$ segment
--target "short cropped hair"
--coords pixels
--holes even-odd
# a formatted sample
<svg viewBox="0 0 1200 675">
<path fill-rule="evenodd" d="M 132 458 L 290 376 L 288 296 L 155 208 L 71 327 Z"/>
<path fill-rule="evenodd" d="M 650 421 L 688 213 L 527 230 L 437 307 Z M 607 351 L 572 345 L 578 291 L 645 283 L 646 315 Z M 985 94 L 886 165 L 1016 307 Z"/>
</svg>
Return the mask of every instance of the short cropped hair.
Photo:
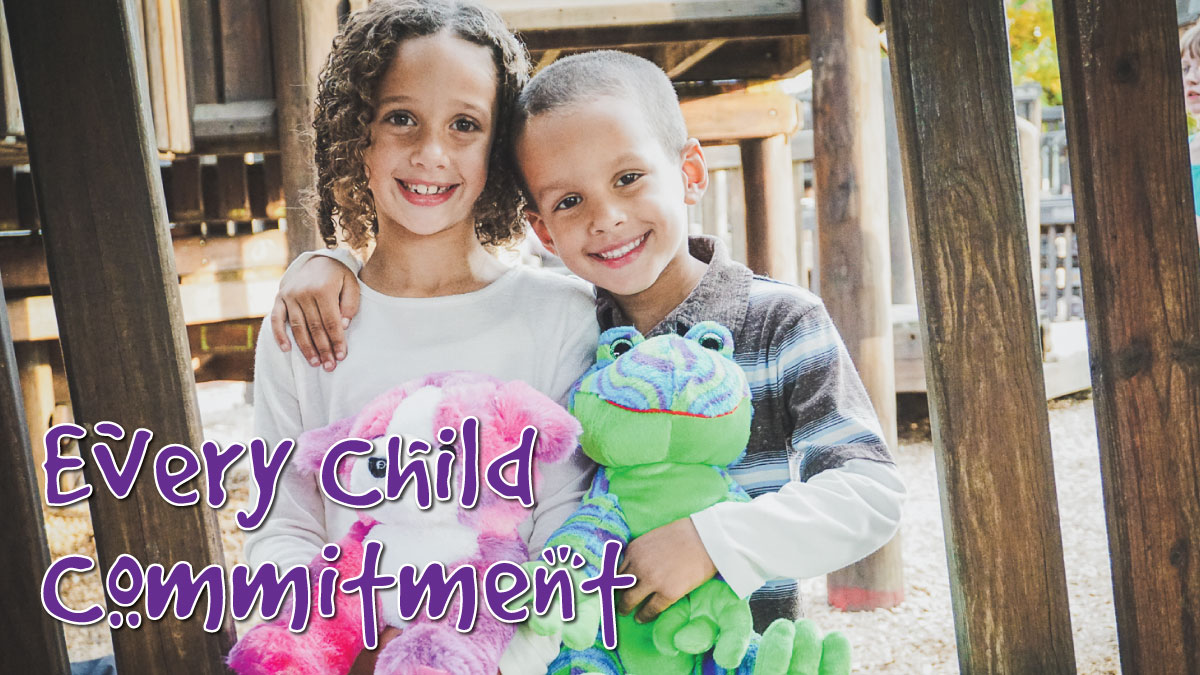
<svg viewBox="0 0 1200 675">
<path fill-rule="evenodd" d="M 655 136 L 670 156 L 682 151 L 688 139 L 686 127 L 675 90 L 665 72 L 651 61 L 629 53 L 609 50 L 600 50 L 571 55 L 554 62 L 531 78 L 518 99 L 513 138 L 519 137 L 529 119 L 558 109 L 608 96 L 620 98 L 640 107 Z"/>
<path fill-rule="evenodd" d="M 1193 58 L 1200 59 L 1200 21 L 1187 29 L 1180 39 L 1180 49 L 1181 57 L 1188 56 Z"/>
</svg>

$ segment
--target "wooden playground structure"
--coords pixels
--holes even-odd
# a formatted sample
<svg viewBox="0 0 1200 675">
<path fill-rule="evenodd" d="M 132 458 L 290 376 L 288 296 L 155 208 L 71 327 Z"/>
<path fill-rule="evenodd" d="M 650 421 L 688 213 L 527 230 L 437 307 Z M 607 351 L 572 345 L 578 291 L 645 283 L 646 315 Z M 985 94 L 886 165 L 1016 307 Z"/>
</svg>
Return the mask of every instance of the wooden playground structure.
<svg viewBox="0 0 1200 675">
<path fill-rule="evenodd" d="M 490 2 L 523 37 L 539 67 L 575 50 L 620 47 L 654 59 L 678 82 L 690 131 L 707 144 L 736 144 L 744 170 L 746 261 L 758 272 L 799 281 L 789 136 L 799 124 L 795 101 L 762 82 L 813 69 L 813 162 L 823 296 L 895 444 L 895 389 L 886 195 L 879 57 L 883 27 L 891 63 L 934 441 L 937 451 L 960 664 L 963 672 L 1072 673 L 1075 668 L 1055 492 L 1003 4 L 918 0 L 884 3 L 862 0 L 578 0 L 497 0 Z M 195 380 L 248 378 L 255 332 L 288 260 L 319 242 L 297 196 L 313 175 L 301 132 L 309 123 L 313 83 L 339 16 L 366 0 L 44 0 L 4 3 L 8 32 L 1 36 L 0 277 L 7 300 L 0 308 L 0 440 L 5 448 L 0 506 L 14 518 L 4 561 L 4 672 L 67 673 L 63 629 L 40 609 L 39 582 L 50 562 L 42 526 L 37 433 L 68 393 L 74 419 L 87 428 L 104 419 L 153 430 L 157 442 L 200 446 Z M 1166 0 L 1058 0 L 1055 9 L 1074 185 L 1073 201 L 1098 424 L 1122 664 L 1126 672 L 1200 673 L 1200 256 L 1187 177 L 1175 4 Z M 100 489 L 89 499 L 101 568 L 125 552 L 144 562 L 208 564 L 222 560 L 215 516 L 205 508 L 172 508 L 143 483 L 122 501 Z M 230 620 L 217 632 L 170 618 L 112 634 L 121 673 L 218 673 L 235 638 Z M 888 606 L 903 597 L 896 542 L 830 579 L 830 593 L 851 606 Z"/>
</svg>

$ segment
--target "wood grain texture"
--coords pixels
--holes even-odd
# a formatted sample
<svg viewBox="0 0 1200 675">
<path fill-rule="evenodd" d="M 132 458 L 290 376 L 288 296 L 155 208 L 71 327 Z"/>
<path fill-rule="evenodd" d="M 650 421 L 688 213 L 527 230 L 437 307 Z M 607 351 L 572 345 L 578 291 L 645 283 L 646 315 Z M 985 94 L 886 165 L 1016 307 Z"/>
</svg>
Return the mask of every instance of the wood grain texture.
<svg viewBox="0 0 1200 675">
<path fill-rule="evenodd" d="M 796 255 L 796 230 L 794 218 L 794 199 L 792 188 L 790 149 L 786 136 L 778 135 L 766 138 L 747 140 L 740 142 L 742 160 L 745 200 L 746 264 L 756 273 L 789 283 L 796 283 L 798 277 Z"/>
<path fill-rule="evenodd" d="M 886 164 L 879 155 L 885 143 L 878 32 L 867 16 L 865 0 L 820 0 L 808 4 L 813 64 L 814 185 L 816 200 L 821 296 L 863 380 L 890 448 L 897 449 L 894 354 L 891 314 L 891 283 Z M 844 609 L 862 610 L 896 606 L 904 599 L 901 544 L 898 538 L 854 566 L 828 575 L 829 602 Z"/>
<path fill-rule="evenodd" d="M 696 138 L 703 144 L 726 143 L 746 139 L 759 139 L 771 136 L 793 134 L 800 125 L 799 103 L 793 98 L 781 92 L 752 92 L 740 91 L 685 100 L 680 105 L 689 136 Z"/>
<path fill-rule="evenodd" d="M 884 3 L 900 142 L 902 151 L 932 424 L 939 479 L 960 667 L 963 673 L 1075 673 L 1075 668 L 1037 327 L 1018 163 L 1005 17 L 1002 3 L 953 3 L 940 0 Z"/>
<path fill-rule="evenodd" d="M 272 58 L 275 74 L 275 96 L 277 104 L 278 133 L 289 247 L 292 257 L 323 245 L 313 212 L 304 205 L 303 195 L 316 185 L 316 171 L 313 163 L 312 128 L 312 114 L 315 98 L 317 77 L 329 51 L 337 26 L 337 0 L 270 0 L 272 43 Z"/>
<path fill-rule="evenodd" d="M 2 291 L 0 291 L 0 447 L 5 449 L 0 454 L 0 511 L 6 514 L 6 539 L 19 545 L 0 546 L 0 565 L 6 572 L 0 576 L 0 594 L 5 600 L 0 606 L 0 626 L 6 648 L 0 651 L 0 670 L 9 673 L 45 673 L 55 675 L 67 675 L 70 669 L 62 625 L 41 609 L 40 581 L 51 562 L 45 535 L 35 464 L 29 437 L 19 381 L 20 377 Z"/>
<path fill-rule="evenodd" d="M 268 8 L 268 0 L 212 0 L 217 6 L 218 21 L 217 26 L 220 31 L 219 43 L 221 52 L 221 93 L 223 102 L 232 102 L 270 98 L 273 94 L 271 55 L 271 38 Z"/>
<path fill-rule="evenodd" d="M 15 61 L 45 237 L 50 276 L 76 419 L 87 428 L 102 420 L 116 421 L 129 430 L 144 426 L 155 434 L 152 453 L 168 442 L 199 448 L 201 431 L 156 154 L 151 142 L 148 96 L 137 78 L 132 3 L 115 0 L 45 0 L 7 5 Z M 220 534 L 213 511 L 205 508 L 179 508 L 168 505 L 149 482 L 139 481 L 128 498 L 118 501 L 101 488 L 89 499 L 101 568 L 106 570 L 120 554 L 129 553 L 144 564 L 189 561 L 195 570 L 222 560 Z M 231 620 L 218 633 L 206 633 L 198 619 L 179 621 L 169 617 L 112 634 L 118 669 L 124 673 L 225 673 L 221 659 L 235 641 Z M 90 462 L 83 473 L 92 485 L 102 480 Z M 114 443 L 118 461 L 124 461 L 125 443 Z"/>
<path fill-rule="evenodd" d="M 1127 673 L 1200 673 L 1200 254 L 1191 197 L 1174 3 L 1164 0 L 1140 2 L 1056 0 L 1055 11 L 1088 334 L 1122 666 Z"/>
</svg>

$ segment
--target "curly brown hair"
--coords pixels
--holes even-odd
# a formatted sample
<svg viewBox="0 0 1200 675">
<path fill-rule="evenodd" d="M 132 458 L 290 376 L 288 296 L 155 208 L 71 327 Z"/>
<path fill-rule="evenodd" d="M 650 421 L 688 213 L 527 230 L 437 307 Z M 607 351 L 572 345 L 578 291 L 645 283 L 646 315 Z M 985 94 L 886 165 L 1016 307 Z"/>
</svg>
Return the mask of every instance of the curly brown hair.
<svg viewBox="0 0 1200 675">
<path fill-rule="evenodd" d="M 523 233 L 522 200 L 510 158 L 508 129 L 517 98 L 529 75 L 529 54 L 494 11 L 469 0 L 377 0 L 346 18 L 319 78 L 314 120 L 317 179 L 315 201 L 319 229 L 327 246 L 336 246 L 335 228 L 340 227 L 343 237 L 352 248 L 364 248 L 378 230 L 374 201 L 368 185 L 364 154 L 371 142 L 369 126 L 376 114 L 375 101 L 377 85 L 391 64 L 399 44 L 409 38 L 428 36 L 447 30 L 465 40 L 491 49 L 498 74 L 498 94 L 486 183 L 474 207 L 475 231 L 480 242 L 491 247 L 509 243 Z"/>
</svg>

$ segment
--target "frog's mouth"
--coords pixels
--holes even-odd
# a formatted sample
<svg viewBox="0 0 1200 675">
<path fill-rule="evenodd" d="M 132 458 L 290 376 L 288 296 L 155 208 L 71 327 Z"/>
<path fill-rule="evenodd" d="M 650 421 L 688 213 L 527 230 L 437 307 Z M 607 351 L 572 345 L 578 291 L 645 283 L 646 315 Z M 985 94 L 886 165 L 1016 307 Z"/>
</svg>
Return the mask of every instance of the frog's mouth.
<svg viewBox="0 0 1200 675">
<path fill-rule="evenodd" d="M 663 414 L 706 419 L 714 419 L 731 415 L 737 412 L 737 407 L 722 413 L 712 415 L 683 411 L 664 409 L 645 409 L 630 407 L 606 399 L 600 398 L 606 403 L 617 408 L 634 413 L 651 414 Z"/>
</svg>

